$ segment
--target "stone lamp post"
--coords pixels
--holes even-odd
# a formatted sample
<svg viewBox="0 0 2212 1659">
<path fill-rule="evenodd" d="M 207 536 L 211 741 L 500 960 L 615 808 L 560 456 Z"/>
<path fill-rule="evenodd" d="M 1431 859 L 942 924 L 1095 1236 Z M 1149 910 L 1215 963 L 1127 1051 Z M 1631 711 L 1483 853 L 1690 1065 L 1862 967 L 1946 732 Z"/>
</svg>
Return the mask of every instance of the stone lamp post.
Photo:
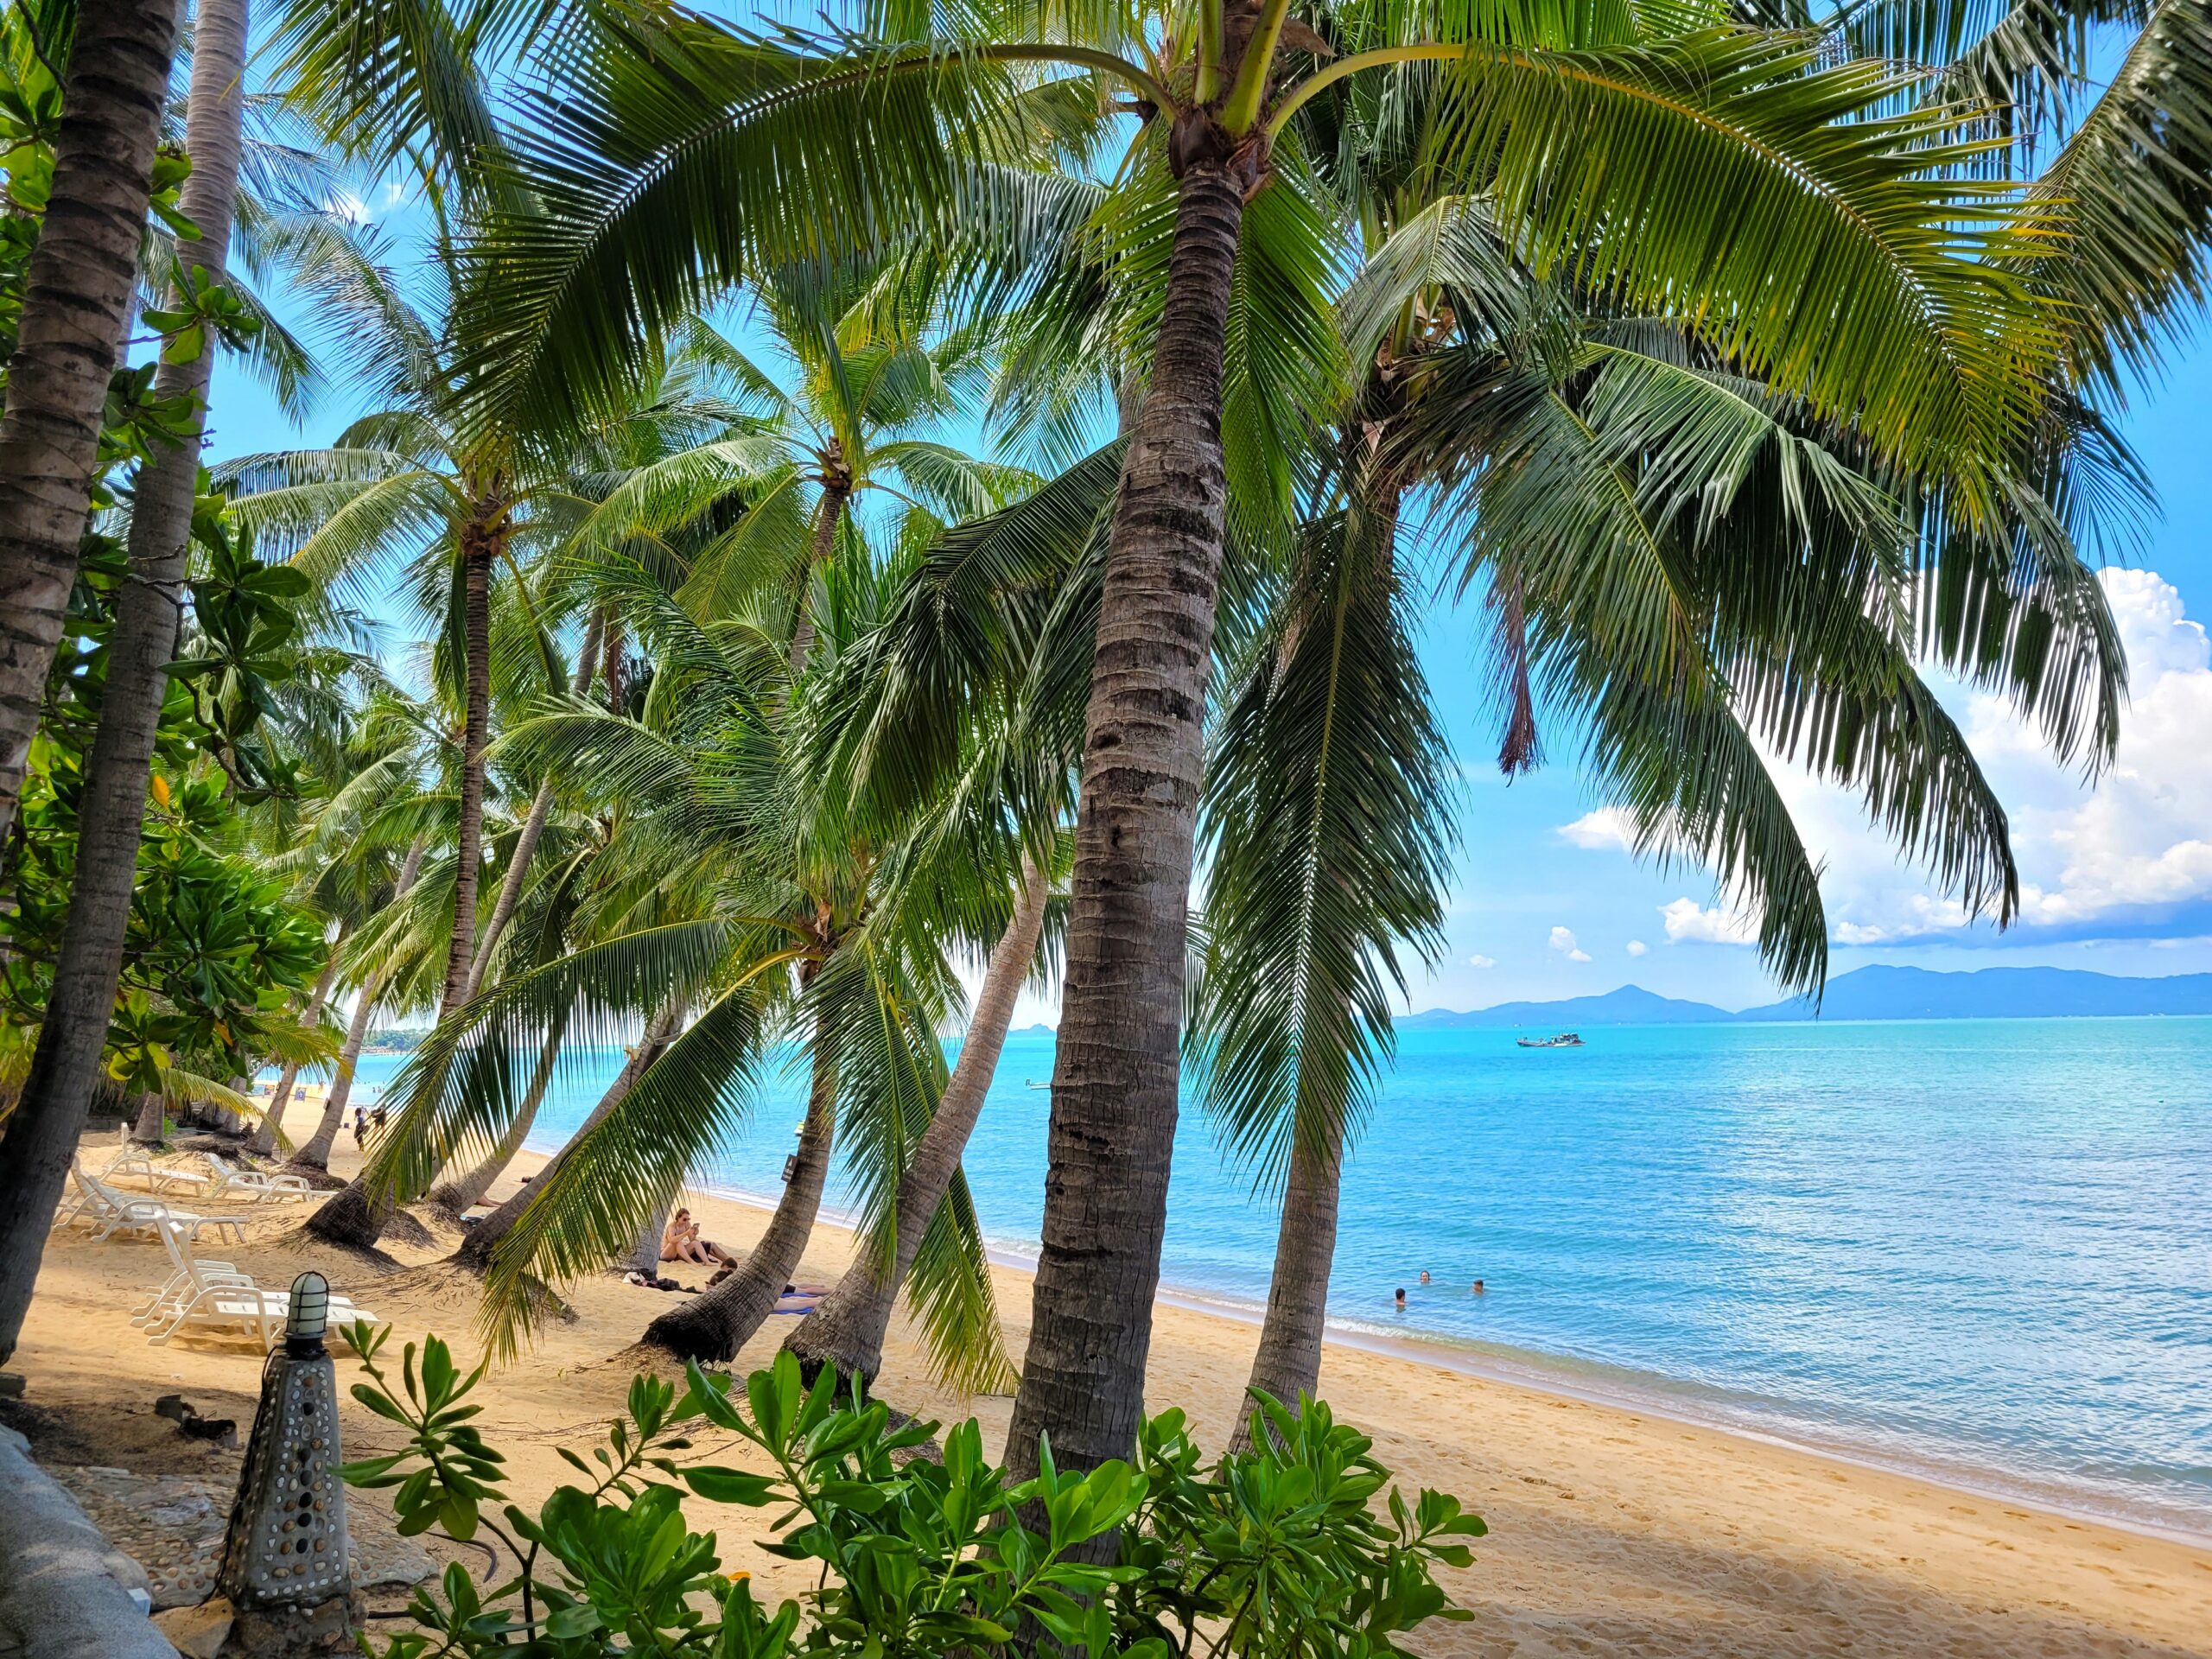
<svg viewBox="0 0 2212 1659">
<path fill-rule="evenodd" d="M 324 1344 L 330 1294 L 324 1276 L 308 1271 L 292 1284 L 284 1342 L 267 1361 L 258 1406 L 217 1579 L 217 1597 L 227 1601 L 234 1620 L 220 1653 L 240 1659 L 271 1659 L 349 1646 L 359 1611 L 352 1580 L 343 1488 L 334 1364 Z"/>
</svg>

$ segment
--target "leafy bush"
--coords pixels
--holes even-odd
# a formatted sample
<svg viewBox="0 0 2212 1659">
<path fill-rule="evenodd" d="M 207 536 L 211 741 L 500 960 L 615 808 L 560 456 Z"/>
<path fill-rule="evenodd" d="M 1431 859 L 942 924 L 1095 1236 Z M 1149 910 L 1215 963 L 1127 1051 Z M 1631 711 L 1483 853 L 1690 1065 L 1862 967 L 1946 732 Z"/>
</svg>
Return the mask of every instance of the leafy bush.
<svg viewBox="0 0 2212 1659">
<path fill-rule="evenodd" d="M 484 1370 L 461 1376 L 443 1342 L 405 1345 L 397 1390 L 376 1360 L 384 1336 L 357 1326 L 348 1336 L 371 1378 L 352 1390 L 365 1406 L 410 1432 L 403 1452 L 346 1465 L 349 1484 L 391 1489 L 401 1533 L 498 1537 L 519 1570 L 487 1589 L 456 1564 L 414 1599 L 410 1613 L 424 1630 L 363 1646 L 376 1659 L 498 1653 L 570 1659 L 626 1652 L 716 1659 L 911 1659 L 998 1654 L 1022 1640 L 1101 1658 L 1360 1659 L 1399 1651 L 1397 1638 L 1432 1618 L 1462 1618 L 1432 1577 L 1436 1562 L 1464 1567 L 1484 1525 L 1449 1496 L 1425 1491 L 1409 1505 L 1370 1454 L 1371 1441 L 1309 1400 L 1296 1414 L 1259 1397 L 1252 1450 L 1206 1464 L 1176 1410 L 1146 1423 L 1135 1465 L 1116 1461 L 1084 1474 L 1058 1471 L 1046 1446 L 1038 1479 L 1013 1484 L 987 1459 L 973 1418 L 944 1436 L 941 1464 L 916 1455 L 936 1426 L 893 1423 L 882 1403 L 841 1399 L 830 1372 L 807 1389 L 790 1353 L 738 1384 L 691 1365 L 687 1390 L 643 1375 L 591 1459 L 562 1450 L 588 1484 L 560 1487 L 533 1516 L 505 1498 L 503 1459 L 470 1422 L 480 1408 L 464 1402 Z M 819 1566 L 817 1587 L 770 1611 L 755 1600 L 745 1575 L 724 1573 L 714 1535 L 690 1532 L 682 1510 L 686 1491 L 717 1503 L 772 1510 L 764 1550 Z M 735 1436 L 766 1454 L 767 1474 L 685 1459 L 694 1429 Z"/>
</svg>

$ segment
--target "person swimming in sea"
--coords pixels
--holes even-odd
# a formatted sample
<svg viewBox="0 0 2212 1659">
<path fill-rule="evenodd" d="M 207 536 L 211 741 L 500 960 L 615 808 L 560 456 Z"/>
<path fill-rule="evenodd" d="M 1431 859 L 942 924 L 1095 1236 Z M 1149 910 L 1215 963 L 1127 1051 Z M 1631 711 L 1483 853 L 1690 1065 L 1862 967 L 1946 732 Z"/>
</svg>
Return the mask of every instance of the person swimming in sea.
<svg viewBox="0 0 2212 1659">
<path fill-rule="evenodd" d="M 1481 1295 L 1485 1294 L 1484 1282 L 1482 1279 L 1478 1278 L 1472 1281 L 1470 1293 L 1473 1295 Z"/>
<path fill-rule="evenodd" d="M 1427 1270 L 1421 1270 L 1419 1276 L 1419 1282 L 1423 1285 L 1428 1285 L 1431 1281 L 1431 1274 Z"/>
<path fill-rule="evenodd" d="M 1407 1293 L 1403 1287 L 1400 1287 L 1395 1290 L 1395 1307 L 1402 1312 L 1407 1308 Z"/>
</svg>

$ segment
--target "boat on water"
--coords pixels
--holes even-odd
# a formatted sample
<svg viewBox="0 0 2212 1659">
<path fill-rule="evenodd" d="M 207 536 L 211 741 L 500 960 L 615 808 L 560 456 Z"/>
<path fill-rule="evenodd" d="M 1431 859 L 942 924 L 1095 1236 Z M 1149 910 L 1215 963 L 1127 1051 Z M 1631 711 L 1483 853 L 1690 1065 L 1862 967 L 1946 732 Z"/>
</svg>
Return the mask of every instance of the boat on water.
<svg viewBox="0 0 2212 1659">
<path fill-rule="evenodd" d="M 1029 1090 L 1048 1090 L 1052 1086 L 1050 1082 L 1030 1079 L 1025 1079 L 1025 1087 Z"/>
<path fill-rule="evenodd" d="M 1545 1049 L 1584 1046 L 1584 1042 L 1578 1033 L 1560 1033 L 1548 1038 L 1541 1039 L 1526 1037 L 1516 1039 L 1516 1046 L 1525 1048 L 1539 1048 Z"/>
</svg>

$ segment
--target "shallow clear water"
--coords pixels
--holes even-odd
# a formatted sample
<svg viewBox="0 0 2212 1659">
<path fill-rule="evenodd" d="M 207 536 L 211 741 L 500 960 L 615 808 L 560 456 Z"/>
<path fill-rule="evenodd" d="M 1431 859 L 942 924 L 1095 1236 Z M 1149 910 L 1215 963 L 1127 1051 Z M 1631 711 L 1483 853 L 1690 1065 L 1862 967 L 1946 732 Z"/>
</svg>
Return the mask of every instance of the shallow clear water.
<svg viewBox="0 0 2212 1659">
<path fill-rule="evenodd" d="M 1478 1360 L 1541 1363 L 1580 1388 L 2095 1510 L 2212 1533 L 2212 1020 L 2174 1019 L 1618 1028 L 1591 1031 L 1582 1050 L 1520 1051 L 1504 1031 L 1410 1031 L 1348 1167 L 1331 1313 L 1353 1327 L 1463 1344 Z M 1163 1276 L 1210 1297 L 1260 1301 L 1266 1294 L 1275 1218 L 1245 1175 L 1224 1167 L 1202 1118 L 1184 1114 Z M 1052 1037 L 1043 1030 L 1011 1036 L 966 1166 L 987 1230 L 1009 1249 L 1033 1248 L 1039 1225 L 1048 1099 Z M 772 1192 L 801 1108 L 796 1083 L 761 1105 L 749 1133 L 702 1179 Z M 532 1143 L 557 1144 L 620 1064 L 613 1052 L 575 1055 Z M 364 1062 L 364 1082 L 391 1075 L 397 1061 Z"/>
</svg>

